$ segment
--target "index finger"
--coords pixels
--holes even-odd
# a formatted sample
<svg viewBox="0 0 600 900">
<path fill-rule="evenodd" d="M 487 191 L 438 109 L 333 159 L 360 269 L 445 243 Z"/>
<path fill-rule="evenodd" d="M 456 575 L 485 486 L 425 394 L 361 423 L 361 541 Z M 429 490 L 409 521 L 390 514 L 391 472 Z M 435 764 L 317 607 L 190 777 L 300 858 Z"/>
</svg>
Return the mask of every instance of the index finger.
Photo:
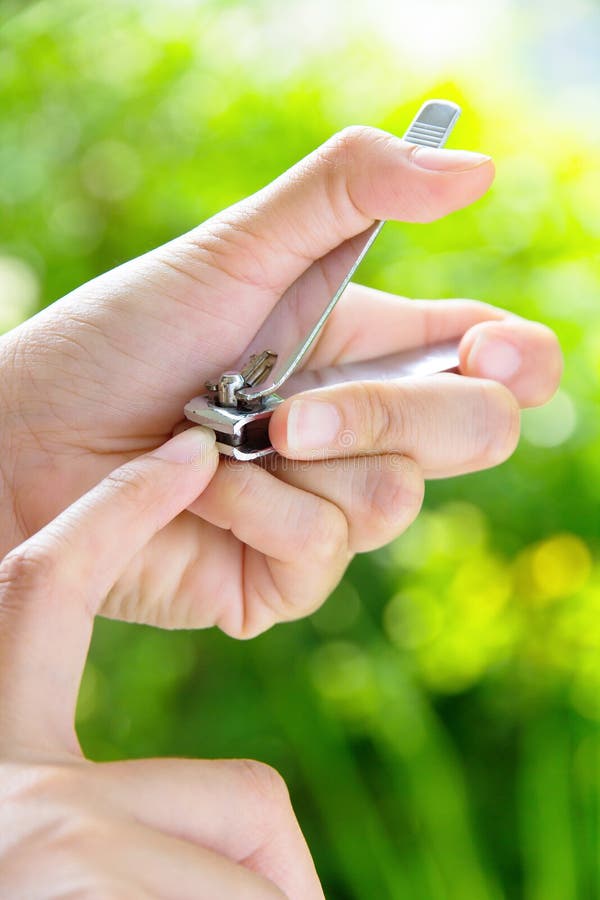
<svg viewBox="0 0 600 900">
<path fill-rule="evenodd" d="M 203 428 L 192 428 L 175 437 L 163 446 L 120 467 L 29 540 L 9 553 L 0 564 L 0 744 L 78 751 L 74 727 L 74 714 L 79 686 L 92 632 L 93 618 L 105 596 L 133 556 L 160 530 L 195 500 L 212 478 L 218 463 L 213 433 Z"/>
</svg>

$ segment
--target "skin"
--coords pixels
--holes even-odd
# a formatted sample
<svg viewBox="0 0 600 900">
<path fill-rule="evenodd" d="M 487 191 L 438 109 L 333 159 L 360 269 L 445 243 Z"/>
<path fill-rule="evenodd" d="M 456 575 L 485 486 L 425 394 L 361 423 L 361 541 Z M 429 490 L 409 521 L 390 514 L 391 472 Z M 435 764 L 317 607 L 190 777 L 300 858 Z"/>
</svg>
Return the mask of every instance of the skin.
<svg viewBox="0 0 600 900">
<path fill-rule="evenodd" d="M 182 431 L 181 409 L 207 379 L 239 357 L 285 290 L 308 267 L 379 218 L 426 222 L 475 201 L 493 181 L 493 166 L 488 158 L 456 151 L 421 151 L 380 131 L 357 128 L 340 133 L 267 188 L 173 242 L 106 274 L 64 298 L 0 340 L 1 434 L 0 588 L 0 892 L 3 897 L 244 898 L 320 898 L 323 893 L 279 775 L 251 761 L 150 760 L 97 765 L 83 759 L 72 722 L 78 689 L 96 613 L 169 627 L 219 627 L 235 637 L 251 637 L 277 622 L 304 616 L 326 599 L 354 553 L 382 545 L 401 533 L 419 512 L 426 477 L 445 477 L 497 464 L 511 454 L 518 437 L 519 407 L 542 403 L 552 395 L 560 378 L 561 358 L 555 337 L 545 328 L 474 301 L 409 301 L 353 285 L 336 310 L 308 364 L 315 368 L 366 359 L 448 338 L 460 338 L 461 374 L 318 389 L 283 402 L 271 421 L 271 439 L 281 455 L 266 466 L 219 463 L 211 435 L 199 427 Z M 330 436 L 296 428 L 308 405 L 328 409 Z M 298 435 L 314 444 L 299 446 Z"/>
<path fill-rule="evenodd" d="M 0 459 L 5 495 L 0 532 L 5 552 L 36 531 L 116 466 L 163 443 L 177 429 L 184 403 L 200 389 L 205 379 L 232 365 L 287 287 L 312 263 L 380 218 L 427 222 L 473 202 L 487 190 L 494 176 L 490 158 L 465 152 L 422 150 L 376 129 L 356 127 L 341 132 L 263 190 L 174 241 L 81 287 L 5 337 L 0 344 L 0 385 L 4 414 Z M 304 616 L 325 601 L 354 553 L 384 544 L 403 531 L 419 512 L 425 476 L 443 477 L 499 464 L 513 452 L 518 436 L 518 406 L 542 403 L 552 395 L 560 378 L 561 356 L 551 331 L 487 306 L 467 301 L 411 302 L 355 286 L 338 306 L 310 364 L 323 365 L 366 358 L 439 339 L 461 336 L 461 378 L 414 379 L 403 384 L 344 386 L 321 396 L 337 406 L 343 431 L 353 433 L 353 452 L 370 458 L 348 476 L 347 451 L 335 438 L 315 451 L 302 452 L 291 446 L 286 433 L 293 400 L 276 410 L 270 429 L 274 445 L 284 456 L 315 460 L 301 470 L 222 465 L 207 492 L 142 548 L 111 590 L 99 611 L 105 615 L 170 627 L 219 627 L 235 637 L 252 637 L 276 622 Z M 508 377 L 485 381 L 486 341 L 500 336 L 522 355 L 522 367 Z M 338 465 L 316 461 L 315 456 L 346 456 Z"/>
<path fill-rule="evenodd" d="M 196 427 L 176 437 L 156 452 L 138 458 L 117 470 L 38 533 L 6 556 L 0 567 L 0 895 L 7 900 L 67 898 L 166 898 L 170 900 L 210 900 L 218 896 L 262 900 L 288 897 L 300 900 L 322 900 L 323 892 L 280 775 L 268 767 L 252 761 L 147 760 L 94 765 L 81 756 L 74 729 L 75 704 L 95 615 L 106 593 L 145 543 L 204 490 L 219 463 L 212 433 Z"/>
</svg>

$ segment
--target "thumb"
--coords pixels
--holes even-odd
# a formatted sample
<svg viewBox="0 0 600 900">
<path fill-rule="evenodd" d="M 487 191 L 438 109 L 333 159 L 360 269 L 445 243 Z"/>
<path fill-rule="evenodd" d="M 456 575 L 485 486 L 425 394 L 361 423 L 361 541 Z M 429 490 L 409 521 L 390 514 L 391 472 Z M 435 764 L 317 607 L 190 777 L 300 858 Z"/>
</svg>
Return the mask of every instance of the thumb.
<svg viewBox="0 0 600 900">
<path fill-rule="evenodd" d="M 294 309 L 315 289 L 313 273 L 307 267 L 344 245 L 363 233 L 378 219 L 424 223 L 434 221 L 479 199 L 489 189 L 494 177 L 494 166 L 489 156 L 474 152 L 417 146 L 384 131 L 364 126 L 352 126 L 338 133 L 259 192 L 220 213 L 189 232 L 132 265 L 161 267 L 163 288 L 168 281 L 170 297 L 185 294 L 188 325 L 197 349 L 214 329 L 214 296 L 229 297 L 220 347 L 232 340 L 236 350 L 229 350 L 230 360 L 236 357 L 288 288 L 293 293 L 292 302 Z M 335 269 L 347 270 L 347 260 L 337 258 L 325 274 L 329 290 L 341 279 Z M 202 359 L 215 358 L 214 340 L 202 350 Z M 306 292 L 298 282 L 304 272 L 309 281 Z M 350 258 L 356 254 L 357 246 L 350 245 Z"/>
<path fill-rule="evenodd" d="M 0 748 L 20 746 L 54 750 L 79 751 L 74 729 L 74 715 L 80 681 L 91 637 L 94 617 L 106 595 L 133 556 L 159 531 L 196 499 L 210 481 L 219 463 L 212 432 L 199 427 L 184 431 L 150 454 L 141 456 L 119 468 L 30 539 L 9 553 L 0 564 Z"/>
<path fill-rule="evenodd" d="M 122 392 L 122 382 L 136 383 L 137 426 L 149 434 L 171 429 L 184 403 L 198 391 L 198 385 L 239 359 L 254 338 L 259 353 L 270 346 L 272 328 L 278 339 L 273 347 L 281 362 L 315 320 L 314 309 L 318 317 L 364 243 L 369 228 L 379 219 L 426 223 L 474 202 L 490 188 L 495 172 L 490 157 L 466 151 L 419 147 L 377 129 L 357 126 L 342 130 L 262 190 L 218 214 L 186 234 L 94 280 L 39 315 L 37 322 L 21 326 L 18 357 L 23 346 L 29 363 L 38 373 L 41 365 L 54 364 L 53 359 L 65 336 L 88 349 L 94 360 L 111 358 L 110 372 L 103 371 L 105 389 Z M 131 428 L 130 401 L 103 413 L 105 427 Z M 93 435 L 97 429 L 96 402 L 78 411 L 78 425 Z M 80 380 L 80 363 L 77 357 L 73 368 L 60 357 L 61 371 L 71 371 Z M 46 348 L 33 359 L 26 349 L 40 344 Z M 59 340 L 47 342 L 48 331 Z M 90 344 L 89 323 L 94 326 Z M 163 365 L 155 365 L 158 353 Z"/>
<path fill-rule="evenodd" d="M 225 278 L 260 289 L 267 308 L 306 269 L 307 264 L 322 257 L 341 243 L 361 233 L 378 219 L 423 223 L 431 222 L 474 202 L 488 190 L 494 177 L 494 167 L 490 156 L 465 150 L 437 149 L 412 144 L 389 133 L 367 126 L 351 126 L 341 131 L 256 194 L 225 210 L 169 245 L 178 262 L 197 274 L 206 263 L 221 270 Z"/>
<path fill-rule="evenodd" d="M 249 355 L 273 346 L 283 362 L 319 316 L 369 236 L 375 219 L 425 223 L 438 219 L 479 199 L 489 188 L 495 175 L 491 158 L 480 153 L 417 146 L 378 129 L 356 126 L 344 129 L 259 192 L 220 213 L 188 233 L 134 263 L 131 270 L 160 285 L 164 296 L 185 298 L 186 350 L 197 365 L 190 368 L 195 380 L 189 389 L 196 390 L 200 372 L 208 373 L 237 359 L 242 364 Z M 215 320 L 220 327 L 216 341 Z M 162 295 L 157 305 L 164 307 Z"/>
</svg>

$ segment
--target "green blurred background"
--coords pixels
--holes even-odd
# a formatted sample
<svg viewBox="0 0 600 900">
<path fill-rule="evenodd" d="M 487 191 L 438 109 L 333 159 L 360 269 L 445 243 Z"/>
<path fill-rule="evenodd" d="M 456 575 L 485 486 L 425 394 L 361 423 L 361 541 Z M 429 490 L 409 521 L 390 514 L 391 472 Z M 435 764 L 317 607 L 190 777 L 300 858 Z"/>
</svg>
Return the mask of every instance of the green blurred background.
<svg viewBox="0 0 600 900">
<path fill-rule="evenodd" d="M 600 609 L 599 510 L 600 272 L 600 114 L 600 8 L 592 2 L 423 1 L 404 5 L 388 0 L 290 0 L 204 0 L 0 2 L 0 328 L 5 329 L 105 269 L 163 242 L 268 181 L 339 128 L 352 123 L 371 124 L 402 133 L 417 104 L 430 95 L 449 97 L 465 109 L 451 145 L 487 151 L 497 159 L 498 177 L 489 197 L 433 226 L 389 225 L 361 271 L 361 281 L 412 296 L 478 297 L 551 324 L 560 336 L 567 362 L 562 389 L 546 408 L 524 414 L 522 443 L 510 461 L 496 470 L 429 485 L 424 513 L 405 535 L 384 550 L 358 558 L 326 606 L 309 620 L 280 627 L 245 645 L 211 632 L 169 633 L 99 620 L 81 696 L 79 719 L 83 745 L 93 759 L 154 755 L 247 756 L 270 762 L 284 774 L 330 899 L 590 900 L 600 896 Z"/>
</svg>

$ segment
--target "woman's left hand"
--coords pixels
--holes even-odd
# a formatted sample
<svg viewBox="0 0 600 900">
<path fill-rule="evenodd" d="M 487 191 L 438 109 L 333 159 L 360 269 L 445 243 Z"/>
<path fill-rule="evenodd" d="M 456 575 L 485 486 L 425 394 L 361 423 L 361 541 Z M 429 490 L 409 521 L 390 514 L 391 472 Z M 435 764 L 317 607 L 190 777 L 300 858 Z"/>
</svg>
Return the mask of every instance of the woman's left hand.
<svg viewBox="0 0 600 900">
<path fill-rule="evenodd" d="M 226 368 L 241 354 L 281 295 L 308 266 L 316 279 L 324 279 L 321 258 L 381 218 L 430 222 L 478 199 L 493 181 L 491 160 L 468 152 L 420 149 L 376 129 L 354 128 L 341 132 L 258 194 L 229 209 L 184 236 L 83 286 L 0 341 L 0 398 L 3 414 L 0 436 L 0 489 L 4 481 L 0 554 L 32 534 L 116 466 L 164 442 L 180 422 L 184 403 L 200 389 L 204 379 Z M 233 636 L 248 637 L 279 621 L 304 616 L 325 600 L 355 552 L 379 546 L 403 531 L 419 512 L 425 477 L 450 475 L 497 464 L 511 454 L 518 436 L 518 406 L 545 402 L 557 387 L 561 365 L 560 351 L 552 332 L 485 305 L 463 301 L 413 302 L 352 286 L 335 312 L 310 364 L 323 365 L 375 356 L 446 339 L 461 339 L 461 377 L 410 379 L 400 385 L 346 387 L 322 394 L 316 416 L 302 397 L 285 403 L 274 415 L 270 431 L 274 443 L 284 456 L 312 460 L 298 466 L 280 458 L 274 471 L 255 465 L 222 464 L 206 493 L 146 545 L 122 574 L 100 610 L 106 615 L 171 627 L 203 627 L 215 624 Z M 320 461 L 314 456 L 347 454 L 350 448 L 358 463 Z M 332 406 L 337 418 L 324 429 L 323 407 Z"/>
</svg>

